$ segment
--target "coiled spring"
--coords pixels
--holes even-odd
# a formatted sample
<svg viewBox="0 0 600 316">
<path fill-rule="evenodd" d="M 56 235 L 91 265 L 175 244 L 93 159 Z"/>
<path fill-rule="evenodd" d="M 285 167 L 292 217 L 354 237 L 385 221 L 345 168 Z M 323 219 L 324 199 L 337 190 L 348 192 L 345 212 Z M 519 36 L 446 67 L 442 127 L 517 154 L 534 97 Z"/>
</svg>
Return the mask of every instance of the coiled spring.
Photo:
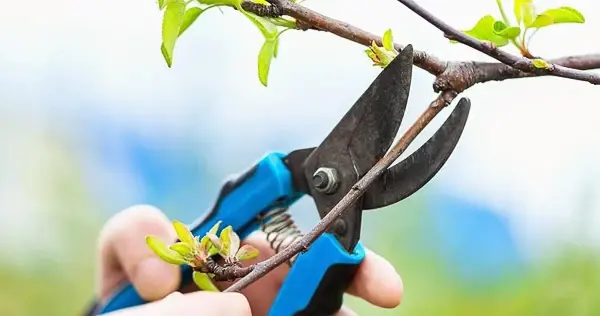
<svg viewBox="0 0 600 316">
<path fill-rule="evenodd" d="M 288 207 L 279 206 L 270 210 L 261 216 L 261 230 L 266 233 L 268 241 L 271 247 L 277 253 L 294 243 L 297 240 L 302 237 L 302 233 L 295 223 L 289 211 Z M 291 265 L 295 261 L 296 255 L 287 262 Z"/>
</svg>

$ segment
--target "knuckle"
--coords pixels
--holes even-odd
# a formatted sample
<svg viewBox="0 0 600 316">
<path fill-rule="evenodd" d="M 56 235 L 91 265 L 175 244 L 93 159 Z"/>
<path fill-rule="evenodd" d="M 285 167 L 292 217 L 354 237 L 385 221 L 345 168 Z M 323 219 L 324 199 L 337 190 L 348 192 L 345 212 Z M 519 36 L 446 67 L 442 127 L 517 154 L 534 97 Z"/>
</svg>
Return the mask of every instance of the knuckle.
<svg viewBox="0 0 600 316">
<path fill-rule="evenodd" d="M 139 232 L 150 229 L 152 230 L 156 230 L 155 226 L 167 226 L 162 224 L 170 222 L 163 212 L 157 208 L 150 205 L 141 204 L 129 207 L 109 218 L 106 223 L 102 228 L 99 234 L 98 241 L 98 245 L 101 249 L 109 245 L 117 239 L 121 239 L 127 237 L 132 233 Z"/>
<path fill-rule="evenodd" d="M 163 212 L 159 209 L 155 207 L 150 205 L 141 204 L 139 205 L 135 205 L 125 209 L 113 217 L 121 222 L 136 223 L 143 223 L 147 221 L 165 220 L 166 218 Z"/>
<path fill-rule="evenodd" d="M 168 219 L 162 211 L 155 207 L 148 205 L 137 205 L 127 208 L 110 218 L 106 226 L 108 231 L 120 231 L 125 229 L 129 230 L 139 228 L 143 228 L 150 224 L 168 222 Z"/>
</svg>

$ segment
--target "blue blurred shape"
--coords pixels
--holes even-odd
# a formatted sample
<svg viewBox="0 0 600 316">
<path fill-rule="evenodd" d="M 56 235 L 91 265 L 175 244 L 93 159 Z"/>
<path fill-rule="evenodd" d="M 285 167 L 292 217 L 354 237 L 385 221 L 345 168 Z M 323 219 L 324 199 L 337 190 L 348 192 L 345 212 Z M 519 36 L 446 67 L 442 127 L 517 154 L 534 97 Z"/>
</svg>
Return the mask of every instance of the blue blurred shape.
<svg viewBox="0 0 600 316">
<path fill-rule="evenodd" d="M 95 157 L 99 157 L 104 163 L 117 172 L 125 172 L 135 179 L 138 186 L 138 196 L 127 196 L 124 202 L 128 205 L 107 205 L 110 209 L 109 213 L 113 213 L 122 208 L 137 204 L 149 204 L 157 207 L 164 211 L 169 217 L 188 222 L 193 220 L 205 211 L 215 197 L 214 186 L 215 179 L 205 158 L 201 154 L 203 145 L 198 140 L 191 137 L 161 137 L 144 135 L 123 126 L 115 126 L 104 120 L 99 120 L 87 126 L 87 141 L 92 150 Z M 119 189 L 120 183 L 112 187 L 103 187 L 95 193 L 104 196 L 111 196 L 111 192 Z M 89 180 L 93 183 L 97 179 L 93 178 Z M 210 188 L 207 193 L 206 187 Z"/>
<path fill-rule="evenodd" d="M 175 195 L 179 195 L 184 192 L 194 191 L 194 187 L 200 187 L 201 163 L 201 157 L 198 156 L 196 150 L 192 150 L 191 145 L 187 146 L 166 141 L 154 141 L 144 138 L 132 133 L 129 133 L 121 136 L 126 145 L 125 149 L 130 160 L 131 166 L 146 186 L 148 201 L 152 203 L 160 203 L 162 197 Z"/>
<path fill-rule="evenodd" d="M 522 266 L 523 261 L 507 221 L 489 207 L 481 204 L 477 204 L 458 197 L 440 194 L 432 197 L 428 211 L 433 219 L 433 226 L 437 233 L 436 243 L 439 247 L 439 252 L 448 270 L 457 277 L 470 284 L 477 285 L 493 284 L 517 271 Z"/>
</svg>

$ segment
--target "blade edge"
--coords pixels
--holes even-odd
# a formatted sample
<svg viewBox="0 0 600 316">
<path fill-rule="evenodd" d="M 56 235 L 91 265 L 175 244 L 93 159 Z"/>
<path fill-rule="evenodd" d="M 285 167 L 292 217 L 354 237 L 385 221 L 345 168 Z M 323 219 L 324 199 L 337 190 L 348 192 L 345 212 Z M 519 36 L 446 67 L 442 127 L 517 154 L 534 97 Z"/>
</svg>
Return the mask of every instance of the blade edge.
<svg viewBox="0 0 600 316">
<path fill-rule="evenodd" d="M 415 193 L 431 180 L 445 164 L 455 149 L 462 135 L 469 115 L 471 102 L 468 98 L 462 98 L 451 114 L 440 128 L 431 138 L 416 151 L 399 163 L 388 169 L 379 179 L 375 181 L 364 195 L 363 208 L 367 210 L 379 208 L 396 203 Z"/>
</svg>

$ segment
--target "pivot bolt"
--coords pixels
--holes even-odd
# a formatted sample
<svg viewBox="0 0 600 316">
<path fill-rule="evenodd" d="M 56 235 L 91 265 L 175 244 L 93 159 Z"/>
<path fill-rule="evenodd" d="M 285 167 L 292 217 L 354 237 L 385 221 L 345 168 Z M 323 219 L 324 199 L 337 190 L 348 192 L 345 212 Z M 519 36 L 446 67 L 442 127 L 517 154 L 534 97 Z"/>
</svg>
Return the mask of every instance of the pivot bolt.
<svg viewBox="0 0 600 316">
<path fill-rule="evenodd" d="M 320 193 L 330 194 L 335 192 L 338 186 L 339 182 L 337 170 L 333 169 L 334 168 L 320 167 L 314 174 L 312 179 L 313 185 L 317 191 L 322 192 Z"/>
</svg>

